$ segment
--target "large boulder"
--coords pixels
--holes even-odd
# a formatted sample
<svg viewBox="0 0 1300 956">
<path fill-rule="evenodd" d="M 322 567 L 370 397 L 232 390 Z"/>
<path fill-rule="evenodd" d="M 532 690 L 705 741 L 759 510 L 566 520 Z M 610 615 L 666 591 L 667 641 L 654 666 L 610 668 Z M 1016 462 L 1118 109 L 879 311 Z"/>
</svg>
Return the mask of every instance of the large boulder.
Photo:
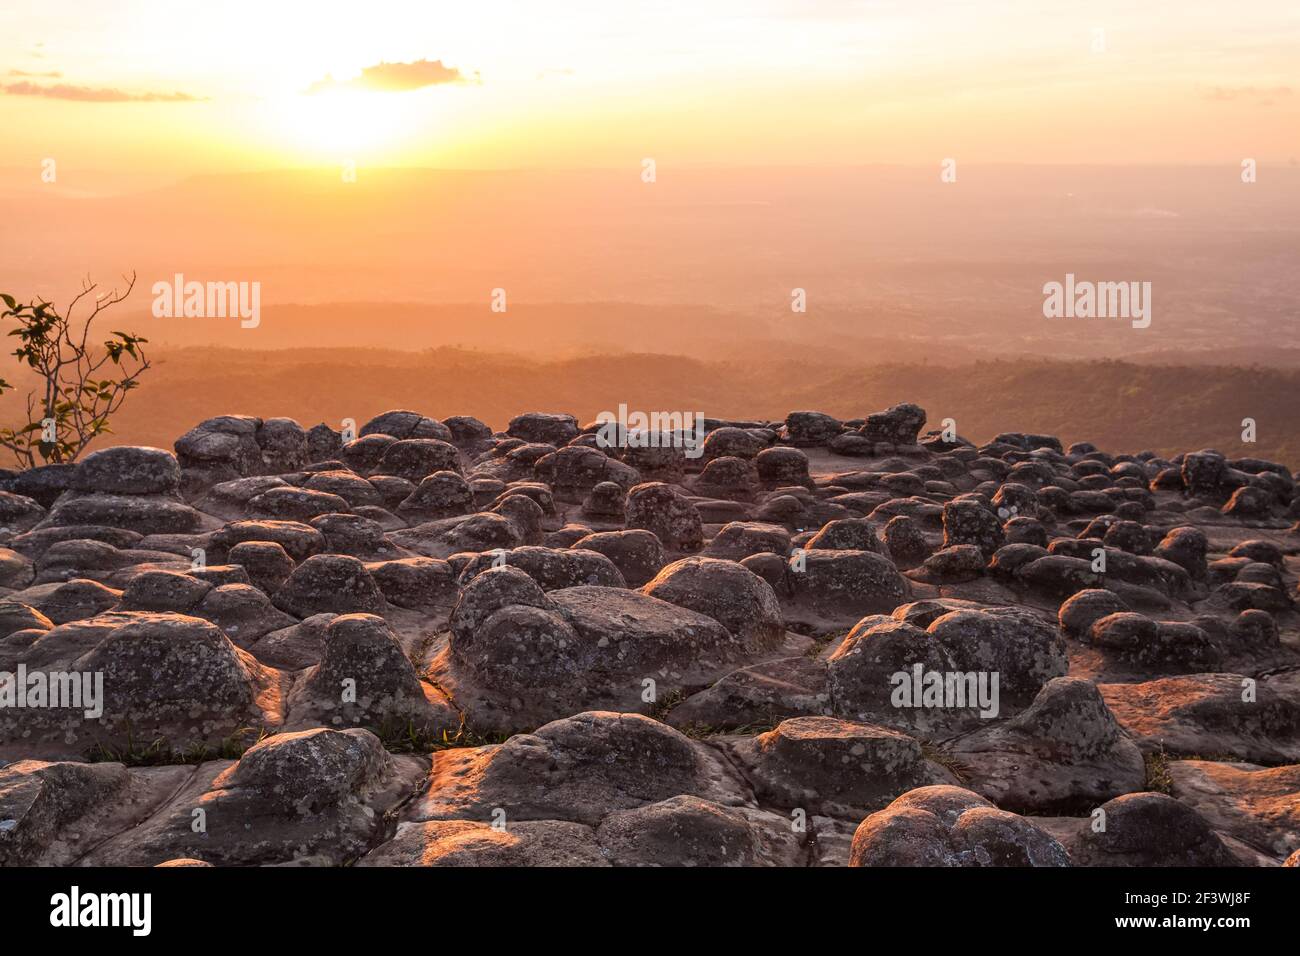
<svg viewBox="0 0 1300 956">
<path fill-rule="evenodd" d="M 699 512 L 675 487 L 659 482 L 647 482 L 635 486 L 628 493 L 626 503 L 626 528 L 631 529 L 643 529 L 654 533 L 667 549 L 678 551 L 698 550 L 703 544 L 702 521 Z"/>
<path fill-rule="evenodd" d="M 910 585 L 889 559 L 872 551 L 807 550 L 791 566 L 787 578 L 792 592 L 786 616 L 819 628 L 832 628 L 856 621 L 868 614 L 889 612 L 906 601 L 910 593 Z"/>
<path fill-rule="evenodd" d="M 118 494 L 151 494 L 173 492 L 179 488 L 181 480 L 180 467 L 174 455 L 159 448 L 128 446 L 117 446 L 92 453 L 78 463 L 71 485 L 76 491 Z"/>
<path fill-rule="evenodd" d="M 881 808 L 896 797 L 919 786 L 956 782 L 950 773 L 925 759 L 919 741 L 896 730 L 829 717 L 813 716 L 786 720 L 770 731 L 757 736 L 731 740 L 727 751 L 754 787 L 761 802 L 859 821 L 866 814 Z"/>
<path fill-rule="evenodd" d="M 586 712 L 550 722 L 532 733 L 513 736 L 503 744 L 473 749 L 455 749 L 436 752 L 428 792 L 417 801 L 410 815 L 413 820 L 491 820 L 499 810 L 508 829 L 512 821 L 563 820 L 595 825 L 614 812 L 641 807 L 677 796 L 693 795 L 727 807 L 744 804 L 744 785 L 716 752 L 663 724 L 635 713 Z"/>
<path fill-rule="evenodd" d="M 953 786 L 939 785 L 917 788 L 895 799 L 888 807 L 865 818 L 853 836 L 849 866 L 899 866 L 986 867 L 992 866 L 1059 867 L 1072 865 L 1068 852 L 1056 838 L 1024 817 L 1000 810 L 973 792 Z"/>
<path fill-rule="evenodd" d="M 309 557 L 296 567 L 273 597 L 277 607 L 299 618 L 305 618 L 321 612 L 344 614 L 356 612 L 378 614 L 385 610 L 382 593 L 361 561 L 349 556 L 333 554 L 320 554 Z"/>
<path fill-rule="evenodd" d="M 199 766 L 163 810 L 137 826 L 97 846 L 83 861 L 91 865 L 145 866 L 183 859 L 229 866 L 314 864 L 339 866 L 351 863 L 383 837 L 388 816 L 420 785 L 424 765 L 418 758 L 389 755 L 375 736 L 363 730 L 314 729 L 272 736 L 255 744 L 237 761 L 212 761 Z M 201 809 L 204 827 L 193 826 Z"/>
<path fill-rule="evenodd" d="M 1147 768 L 1140 749 L 1126 736 L 1091 680 L 1058 677 L 1046 683 L 1030 707 L 1008 721 L 984 726 L 950 745 L 967 785 L 1002 808 L 1023 813 L 1084 812 L 1115 796 L 1144 788 Z"/>
<path fill-rule="evenodd" d="M 691 557 L 670 564 L 642 589 L 642 593 L 705 614 L 721 623 L 748 648 L 755 651 L 771 650 L 780 644 L 785 636 L 780 605 L 770 585 L 760 577 L 735 562 L 701 557 Z"/>
<path fill-rule="evenodd" d="M 860 431 L 864 438 L 870 441 L 906 445 L 915 444 L 918 436 L 926 421 L 926 411 L 916 404 L 904 403 L 895 405 L 884 411 L 868 415 Z"/>
<path fill-rule="evenodd" d="M 331 619 L 325 631 L 322 659 L 296 686 L 288 704 L 290 725 L 319 724 L 370 728 L 377 731 L 409 733 L 436 739 L 439 734 L 456 730 L 458 717 L 443 693 L 421 682 L 397 639 L 382 618 L 369 614 L 344 614 Z"/>
</svg>

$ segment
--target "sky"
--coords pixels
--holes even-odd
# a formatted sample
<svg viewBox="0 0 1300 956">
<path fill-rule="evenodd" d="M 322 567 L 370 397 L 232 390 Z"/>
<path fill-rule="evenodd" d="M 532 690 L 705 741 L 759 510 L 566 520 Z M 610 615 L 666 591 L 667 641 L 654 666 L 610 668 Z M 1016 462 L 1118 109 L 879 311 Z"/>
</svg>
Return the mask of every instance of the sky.
<svg viewBox="0 0 1300 956">
<path fill-rule="evenodd" d="M 0 8 L 0 125 L 0 167 L 37 169 L 43 160 L 143 177 L 343 164 L 479 168 L 639 166 L 642 160 L 695 165 L 937 164 L 947 157 L 970 163 L 1235 164 L 1250 156 L 1263 165 L 1300 160 L 1300 4 L 1290 0 L 1235 4 L 1197 0 L 967 0 L 659 0 L 418 2 L 334 0 L 6 0 Z"/>
</svg>

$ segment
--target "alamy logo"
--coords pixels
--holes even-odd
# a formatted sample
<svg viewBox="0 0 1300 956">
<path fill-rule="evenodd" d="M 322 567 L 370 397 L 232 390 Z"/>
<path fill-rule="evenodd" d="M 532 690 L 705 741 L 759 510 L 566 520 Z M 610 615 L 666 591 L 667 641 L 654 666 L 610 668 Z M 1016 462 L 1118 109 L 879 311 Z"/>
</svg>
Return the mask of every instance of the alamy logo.
<svg viewBox="0 0 1300 956">
<path fill-rule="evenodd" d="M 891 704 L 897 708 L 978 708 L 981 718 L 993 718 L 999 714 L 999 672 L 926 671 L 921 663 L 916 663 L 910 672 L 898 671 L 891 675 L 890 682 L 894 688 L 891 694 Z"/>
<path fill-rule="evenodd" d="M 50 925 L 59 928 L 94 927 L 129 927 L 136 937 L 148 936 L 151 931 L 151 893 L 82 893 L 77 885 L 73 885 L 68 893 L 57 893 L 51 897 Z"/>
<path fill-rule="evenodd" d="M 256 328 L 260 323 L 260 282 L 210 281 L 206 283 L 185 280 L 184 274 L 176 273 L 171 283 L 164 281 L 155 282 L 151 289 L 154 296 L 152 311 L 153 317 L 220 318 L 240 317 L 241 328 Z"/>
<path fill-rule="evenodd" d="M 30 709 L 80 709 L 86 719 L 99 719 L 103 712 L 103 672 L 28 671 L 20 662 L 16 672 L 0 671 L 0 710 L 8 708 Z"/>
<path fill-rule="evenodd" d="M 695 459 L 702 455 L 705 430 L 703 413 L 661 412 L 646 413 L 638 411 L 629 412 L 626 404 L 620 404 L 617 412 L 603 411 L 597 414 L 597 421 L 601 423 L 597 435 L 597 443 L 601 448 L 624 447 L 636 448 L 649 447 L 682 447 L 687 458 Z"/>
<path fill-rule="evenodd" d="M 1064 283 L 1049 280 L 1043 287 L 1044 300 L 1043 315 L 1048 318 L 1129 318 L 1133 328 L 1145 329 L 1150 326 L 1152 317 L 1151 282 L 1104 282 L 1076 281 L 1074 273 L 1067 273 Z"/>
</svg>

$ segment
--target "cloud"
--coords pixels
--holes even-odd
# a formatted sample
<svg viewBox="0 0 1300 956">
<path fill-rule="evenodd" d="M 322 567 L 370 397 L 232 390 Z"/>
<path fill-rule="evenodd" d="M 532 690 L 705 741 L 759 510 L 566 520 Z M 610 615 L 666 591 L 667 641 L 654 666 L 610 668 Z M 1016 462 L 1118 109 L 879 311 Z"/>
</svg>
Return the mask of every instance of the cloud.
<svg viewBox="0 0 1300 956">
<path fill-rule="evenodd" d="M 312 84 L 306 92 L 313 94 L 335 89 L 350 89 L 380 92 L 403 92 L 437 85 L 467 82 L 466 78 L 458 68 L 446 66 L 440 60 L 421 60 L 405 63 L 390 63 L 384 62 L 363 68 L 359 76 L 343 81 L 337 81 L 330 75 Z"/>
<path fill-rule="evenodd" d="M 37 78 L 61 78 L 62 74 L 56 71 L 44 72 L 30 72 L 18 69 L 11 69 L 8 74 L 12 77 Z"/>
<path fill-rule="evenodd" d="M 41 85 L 23 80 L 15 83 L 0 84 L 0 91 L 9 95 L 28 96 L 37 96 L 74 101 L 104 103 L 141 102 L 198 102 L 206 98 L 179 92 L 165 93 L 151 92 L 133 93 L 111 88 L 90 87 L 66 84 Z"/>
<path fill-rule="evenodd" d="M 1220 101 L 1232 101 L 1240 99 L 1255 99 L 1258 105 L 1272 105 L 1275 97 L 1289 97 L 1293 91 L 1290 86 L 1279 86 L 1271 88 L 1261 88 L 1253 86 L 1231 87 L 1215 86 L 1210 89 L 1202 92 L 1202 97 L 1209 100 Z"/>
</svg>

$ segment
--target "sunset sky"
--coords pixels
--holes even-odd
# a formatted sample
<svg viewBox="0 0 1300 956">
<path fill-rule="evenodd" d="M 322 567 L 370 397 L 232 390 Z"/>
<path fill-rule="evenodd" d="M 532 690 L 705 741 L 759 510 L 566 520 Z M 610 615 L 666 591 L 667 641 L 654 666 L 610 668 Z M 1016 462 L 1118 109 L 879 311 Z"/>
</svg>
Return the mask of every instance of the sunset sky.
<svg viewBox="0 0 1300 956">
<path fill-rule="evenodd" d="M 687 164 L 935 163 L 949 155 L 970 163 L 1237 163 L 1245 155 L 1266 163 L 1293 163 L 1300 155 L 1300 4 L 1287 0 L 1234 5 L 1201 0 L 1122 2 L 761 0 L 409 2 L 117 0 L 6 0 L 0 8 L 0 124 L 0 167 L 35 168 L 48 156 L 67 166 L 152 175 L 340 164 L 477 168 L 637 165 L 642 157 Z"/>
</svg>

